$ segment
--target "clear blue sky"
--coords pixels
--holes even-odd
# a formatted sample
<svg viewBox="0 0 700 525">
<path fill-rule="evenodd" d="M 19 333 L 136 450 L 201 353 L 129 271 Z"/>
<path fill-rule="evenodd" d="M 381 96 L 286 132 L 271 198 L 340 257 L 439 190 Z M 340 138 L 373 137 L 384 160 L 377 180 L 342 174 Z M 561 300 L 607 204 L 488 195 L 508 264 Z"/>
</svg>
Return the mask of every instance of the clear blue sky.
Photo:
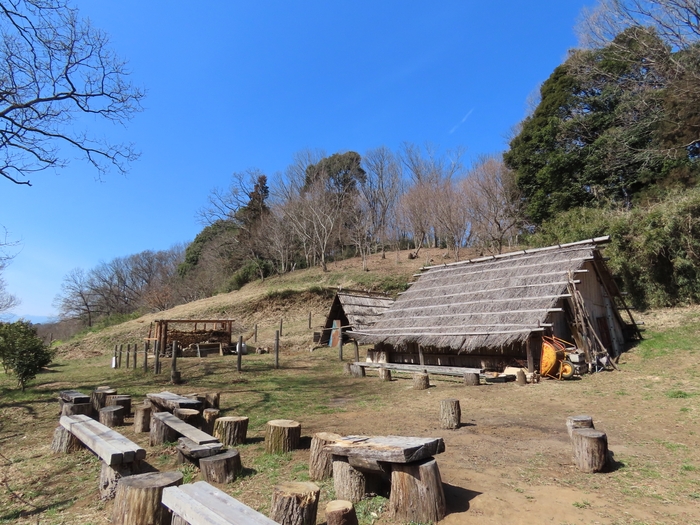
<svg viewBox="0 0 700 525">
<path fill-rule="evenodd" d="M 132 81 L 148 90 L 143 109 L 125 128 L 90 123 L 92 129 L 117 141 L 133 141 L 142 155 L 125 177 L 114 172 L 97 183 L 93 169 L 77 160 L 58 173 L 46 172 L 32 176 L 33 188 L 0 181 L 0 222 L 20 244 L 16 257 L 4 274 L 9 290 L 23 301 L 13 312 L 21 316 L 52 316 L 55 312 L 51 305 L 65 275 L 75 267 L 90 269 L 101 261 L 192 240 L 202 227 L 194 217 L 213 187 L 227 185 L 231 173 L 255 167 L 271 176 L 289 165 L 295 152 L 308 148 L 334 152 L 352 150 L 360 153 L 383 144 L 395 150 L 404 142 L 429 143 L 445 149 L 465 147 L 467 160 L 504 150 L 509 130 L 525 116 L 527 98 L 577 44 L 573 28 L 581 8 L 595 0 L 419 1 L 226 1 L 184 2 L 157 0 L 76 1 L 81 13 L 110 35 L 112 48 L 129 63 Z"/>
</svg>

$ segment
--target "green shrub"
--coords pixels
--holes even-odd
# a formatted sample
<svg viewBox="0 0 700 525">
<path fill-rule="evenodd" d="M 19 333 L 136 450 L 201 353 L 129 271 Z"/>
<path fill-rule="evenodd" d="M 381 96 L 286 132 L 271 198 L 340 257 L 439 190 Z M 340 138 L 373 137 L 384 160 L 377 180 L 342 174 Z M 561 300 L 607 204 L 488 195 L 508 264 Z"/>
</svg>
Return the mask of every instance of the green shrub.
<svg viewBox="0 0 700 525">
<path fill-rule="evenodd" d="M 44 367 L 51 363 L 54 353 L 37 335 L 36 330 L 30 322 L 20 320 L 13 323 L 6 323 L 0 324 L 0 358 L 6 373 L 10 373 L 16 376 L 19 387 L 24 390 L 27 382 L 35 378 L 37 373 Z"/>
<path fill-rule="evenodd" d="M 238 290 L 247 284 L 261 278 L 261 273 L 263 277 L 267 277 L 274 272 L 274 265 L 269 261 L 258 259 L 254 261 L 250 261 L 236 271 L 233 275 L 227 282 L 224 287 L 223 292 L 229 292 Z"/>
</svg>

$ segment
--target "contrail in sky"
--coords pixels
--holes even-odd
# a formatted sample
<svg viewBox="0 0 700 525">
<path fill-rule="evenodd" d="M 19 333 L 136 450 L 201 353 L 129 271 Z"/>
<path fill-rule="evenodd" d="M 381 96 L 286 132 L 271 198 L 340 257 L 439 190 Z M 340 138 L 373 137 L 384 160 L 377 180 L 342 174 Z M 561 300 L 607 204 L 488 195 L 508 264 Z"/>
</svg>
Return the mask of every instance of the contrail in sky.
<svg viewBox="0 0 700 525">
<path fill-rule="evenodd" d="M 469 111 L 461 120 L 461 121 L 450 130 L 449 133 L 450 134 L 454 133 L 458 128 L 458 127 L 462 125 L 472 113 L 475 109 L 473 108 L 469 110 Z"/>
</svg>

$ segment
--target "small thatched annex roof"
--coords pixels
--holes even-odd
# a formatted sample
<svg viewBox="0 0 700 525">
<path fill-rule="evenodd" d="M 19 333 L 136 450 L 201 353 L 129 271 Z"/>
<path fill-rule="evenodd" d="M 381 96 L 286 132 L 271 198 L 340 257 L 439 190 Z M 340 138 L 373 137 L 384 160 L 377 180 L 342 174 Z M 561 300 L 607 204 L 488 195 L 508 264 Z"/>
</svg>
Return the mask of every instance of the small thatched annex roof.
<svg viewBox="0 0 700 525">
<path fill-rule="evenodd" d="M 412 285 L 372 327 L 363 329 L 355 328 L 350 334 L 363 344 L 386 343 L 396 346 L 416 343 L 424 347 L 450 348 L 459 352 L 471 352 L 481 348 L 504 347 L 511 344 L 524 343 L 533 331 L 541 331 L 549 312 L 562 310 L 555 308 L 561 297 L 568 297 L 567 284 L 573 272 L 580 269 L 586 261 L 593 259 L 599 243 L 607 242 L 610 238 L 604 237 L 571 244 L 516 252 L 427 268 Z"/>
<path fill-rule="evenodd" d="M 335 298 L 328 316 L 326 324 L 326 328 L 331 327 L 334 319 L 343 319 L 347 324 L 355 329 L 362 329 L 372 326 L 380 317 L 393 304 L 394 300 L 384 295 L 375 294 L 363 292 L 347 291 L 338 291 Z"/>
</svg>

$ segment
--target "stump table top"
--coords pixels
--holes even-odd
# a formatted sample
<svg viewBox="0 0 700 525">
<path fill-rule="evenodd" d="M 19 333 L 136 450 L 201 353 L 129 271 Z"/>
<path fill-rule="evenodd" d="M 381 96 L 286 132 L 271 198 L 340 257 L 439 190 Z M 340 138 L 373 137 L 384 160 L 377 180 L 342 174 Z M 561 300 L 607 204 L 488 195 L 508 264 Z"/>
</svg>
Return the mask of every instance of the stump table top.
<svg viewBox="0 0 700 525">
<path fill-rule="evenodd" d="M 380 461 L 392 463 L 409 463 L 431 457 L 445 450 L 443 438 L 429 438 L 394 436 L 345 436 L 334 443 L 324 447 L 325 451 L 337 456 L 357 457 L 367 460 Z"/>
<path fill-rule="evenodd" d="M 147 394 L 147 398 L 157 406 L 170 412 L 178 408 L 200 409 L 202 403 L 198 400 L 178 395 L 167 391 L 164 391 L 159 393 L 151 393 Z"/>
</svg>

